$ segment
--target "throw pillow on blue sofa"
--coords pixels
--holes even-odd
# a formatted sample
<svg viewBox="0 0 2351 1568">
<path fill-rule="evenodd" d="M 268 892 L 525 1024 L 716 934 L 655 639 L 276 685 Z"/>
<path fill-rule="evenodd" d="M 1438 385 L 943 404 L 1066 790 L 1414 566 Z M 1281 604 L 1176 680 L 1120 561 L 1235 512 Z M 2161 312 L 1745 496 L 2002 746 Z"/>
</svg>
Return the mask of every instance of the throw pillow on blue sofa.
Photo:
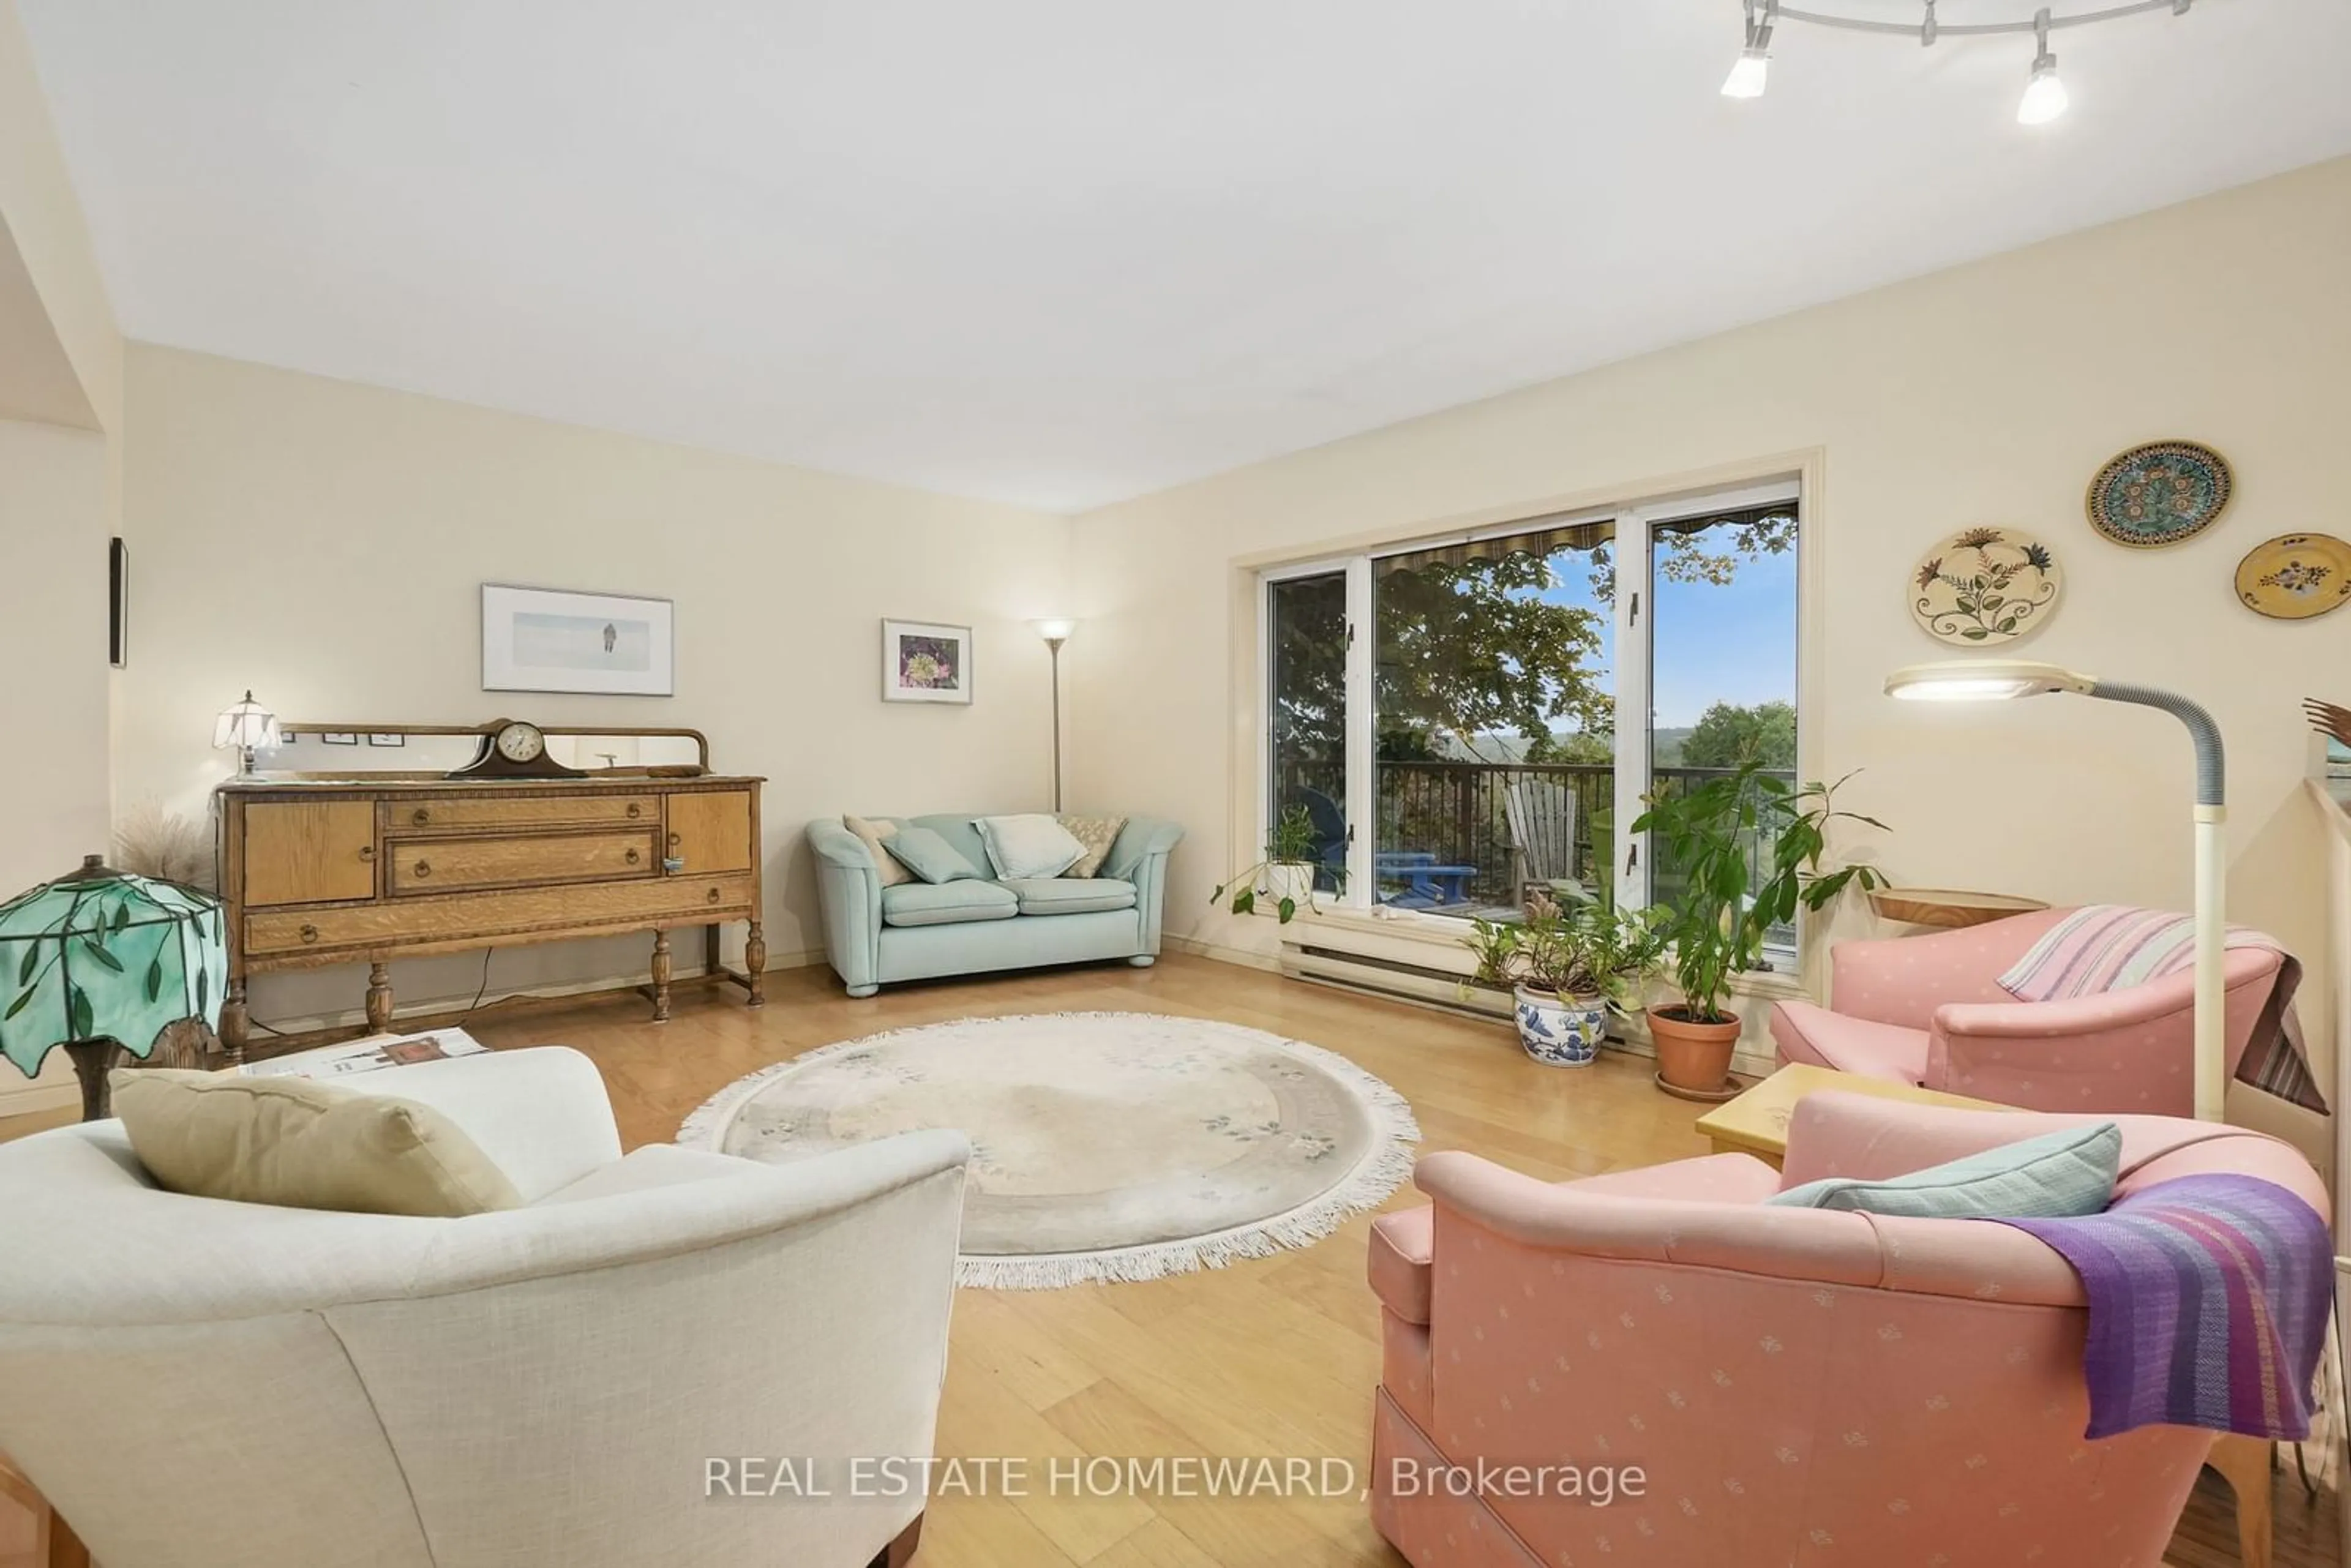
<svg viewBox="0 0 2351 1568">
<path fill-rule="evenodd" d="M 935 884 L 964 879 L 981 879 L 984 873 L 935 830 L 906 824 L 882 842 L 889 853 L 926 883 Z"/>
</svg>

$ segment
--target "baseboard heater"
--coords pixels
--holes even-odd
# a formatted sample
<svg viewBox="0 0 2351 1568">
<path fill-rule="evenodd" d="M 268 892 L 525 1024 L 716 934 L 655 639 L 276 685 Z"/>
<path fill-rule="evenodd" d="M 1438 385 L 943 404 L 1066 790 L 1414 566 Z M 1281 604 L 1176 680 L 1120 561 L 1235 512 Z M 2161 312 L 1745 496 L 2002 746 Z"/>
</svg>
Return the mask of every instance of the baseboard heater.
<svg viewBox="0 0 2351 1568">
<path fill-rule="evenodd" d="M 1514 1011 L 1508 994 L 1467 984 L 1468 951 L 1429 942 L 1426 937 L 1401 937 L 1374 930 L 1362 931 L 1329 924 L 1311 925 L 1304 918 L 1283 930 L 1280 970 L 1292 977 L 1478 1019 L 1509 1020 Z M 1655 1051 L 1639 1019 L 1611 1020 L 1607 1048 L 1652 1058 Z M 1749 1045 L 1733 1057 L 1732 1071 L 1749 1077 L 1767 1076 L 1776 1065 L 1768 1050 Z M 1448 956 L 1458 951 L 1461 967 L 1447 968 L 1424 961 L 1433 949 Z"/>
<path fill-rule="evenodd" d="M 1462 974 L 1388 956 L 1353 952 L 1314 944 L 1284 942 L 1281 956 L 1282 972 L 1290 976 L 1436 1007 L 1468 1016 L 1507 1019 L 1512 1011 L 1508 996 L 1487 988 L 1468 985 Z"/>
</svg>

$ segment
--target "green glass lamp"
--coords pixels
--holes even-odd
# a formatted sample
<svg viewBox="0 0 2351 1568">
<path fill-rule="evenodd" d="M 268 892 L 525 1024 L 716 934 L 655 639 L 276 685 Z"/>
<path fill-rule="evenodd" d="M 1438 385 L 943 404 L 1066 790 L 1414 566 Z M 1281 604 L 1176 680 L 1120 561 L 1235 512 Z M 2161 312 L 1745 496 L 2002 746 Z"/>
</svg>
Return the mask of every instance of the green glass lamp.
<svg viewBox="0 0 2351 1568">
<path fill-rule="evenodd" d="M 166 1026 L 192 1018 L 215 1027 L 225 987 L 225 918 L 219 900 L 193 888 L 113 870 L 91 854 L 78 870 L 0 904 L 0 1053 L 27 1077 L 36 1076 L 51 1048 L 65 1046 L 80 1078 L 84 1120 L 103 1118 L 108 1112 L 107 1075 L 120 1051 L 145 1061 Z"/>
</svg>

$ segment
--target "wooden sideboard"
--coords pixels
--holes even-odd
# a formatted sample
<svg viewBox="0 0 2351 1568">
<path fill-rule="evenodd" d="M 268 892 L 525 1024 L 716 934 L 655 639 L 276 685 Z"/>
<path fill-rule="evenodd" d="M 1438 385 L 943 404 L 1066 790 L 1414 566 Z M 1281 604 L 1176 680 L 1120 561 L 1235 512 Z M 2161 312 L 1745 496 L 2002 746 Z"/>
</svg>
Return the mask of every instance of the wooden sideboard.
<svg viewBox="0 0 2351 1568">
<path fill-rule="evenodd" d="M 708 967 L 718 971 L 718 925 L 747 921 L 744 972 L 731 975 L 754 1007 L 763 1003 L 759 778 L 701 777 L 596 776 L 567 780 L 251 780 L 220 787 L 217 852 L 230 948 L 220 1035 L 239 1060 L 249 1031 L 247 985 L 251 975 L 359 962 L 371 965 L 364 1011 L 373 1031 L 389 1028 L 394 1005 L 387 965 L 393 958 L 633 932 L 651 932 L 653 1021 L 669 1018 L 673 929 L 705 926 Z"/>
</svg>

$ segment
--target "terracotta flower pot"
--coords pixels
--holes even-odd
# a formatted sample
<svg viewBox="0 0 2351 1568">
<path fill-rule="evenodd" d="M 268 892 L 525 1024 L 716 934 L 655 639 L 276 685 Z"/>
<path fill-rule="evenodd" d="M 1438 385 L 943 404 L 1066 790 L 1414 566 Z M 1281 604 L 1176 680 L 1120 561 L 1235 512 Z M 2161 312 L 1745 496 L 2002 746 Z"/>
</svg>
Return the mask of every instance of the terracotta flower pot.
<svg viewBox="0 0 2351 1568">
<path fill-rule="evenodd" d="M 1725 1089 L 1736 1041 L 1742 1030 L 1737 1015 L 1726 1015 L 1724 1021 L 1709 1023 L 1689 1019 L 1683 1007 L 1650 1008 L 1646 1012 L 1658 1060 L 1660 1081 L 1667 1087 L 1708 1096 L 1719 1095 Z"/>
</svg>

